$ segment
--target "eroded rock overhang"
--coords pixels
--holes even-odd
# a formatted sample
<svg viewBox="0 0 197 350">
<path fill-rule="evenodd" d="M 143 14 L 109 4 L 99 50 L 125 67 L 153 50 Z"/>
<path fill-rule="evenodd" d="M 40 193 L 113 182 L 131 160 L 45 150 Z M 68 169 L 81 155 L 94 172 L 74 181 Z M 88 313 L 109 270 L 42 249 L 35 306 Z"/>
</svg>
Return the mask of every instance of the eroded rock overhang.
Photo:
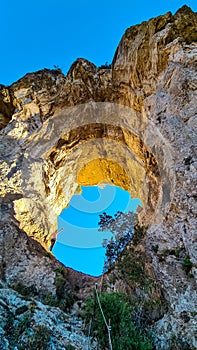
<svg viewBox="0 0 197 350">
<path fill-rule="evenodd" d="M 143 209 L 140 214 L 140 220 L 147 225 L 160 218 L 169 207 L 173 192 L 173 175 L 171 168 L 173 161 L 173 153 L 169 144 L 161 135 L 155 125 L 149 122 L 143 114 L 131 108 L 116 104 L 103 102 L 103 103 L 91 102 L 65 109 L 44 122 L 42 127 L 36 134 L 31 136 L 26 142 L 21 171 L 23 197 L 15 201 L 15 212 L 22 228 L 29 234 L 43 243 L 48 240 L 48 234 L 56 226 L 57 217 L 68 204 L 78 185 L 94 185 L 104 183 L 111 183 L 129 191 L 132 197 L 141 198 Z M 169 189 L 164 198 L 162 187 Z M 26 218 L 24 221 L 24 209 L 26 213 Z M 95 166 L 96 173 L 92 172 Z"/>
</svg>

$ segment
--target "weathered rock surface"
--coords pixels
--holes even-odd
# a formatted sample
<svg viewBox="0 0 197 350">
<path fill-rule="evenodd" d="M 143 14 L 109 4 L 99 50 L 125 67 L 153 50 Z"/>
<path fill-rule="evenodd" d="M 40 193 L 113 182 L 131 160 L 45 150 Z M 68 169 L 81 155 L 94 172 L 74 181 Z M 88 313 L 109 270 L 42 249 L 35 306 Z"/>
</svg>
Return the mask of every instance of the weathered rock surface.
<svg viewBox="0 0 197 350">
<path fill-rule="evenodd" d="M 0 291 L 0 308 L 1 312 L 0 321 L 0 349 L 9 349 L 15 345 L 15 348 L 40 349 L 61 350 L 69 347 L 73 349 L 82 350 L 86 348 L 89 341 L 88 337 L 84 337 L 84 325 L 81 319 L 63 312 L 58 307 L 51 307 L 38 302 L 31 298 L 25 300 L 20 294 L 10 289 L 6 289 L 2 288 Z M 97 349 L 97 343 L 91 339 L 91 349 Z"/>
<path fill-rule="evenodd" d="M 83 59 L 78 59 L 72 66 L 66 77 L 58 70 L 45 70 L 29 74 L 9 87 L 0 86 L 0 112 L 1 138 L 0 148 L 1 164 L 1 195 L 0 210 L 1 216 L 0 231 L 1 277 L 4 284 L 12 286 L 21 281 L 27 286 L 35 285 L 39 294 L 45 290 L 53 294 L 57 293 L 55 259 L 50 260 L 45 250 L 49 243 L 49 235 L 56 226 L 57 216 L 68 203 L 80 183 L 92 185 L 92 170 L 96 164 L 98 171 L 98 182 L 113 183 L 128 189 L 132 195 L 142 199 L 143 207 L 139 219 L 149 227 L 142 244 L 161 289 L 168 304 L 168 310 L 163 318 L 153 324 L 154 341 L 157 349 L 170 349 L 174 338 L 192 349 L 197 347 L 195 338 L 196 266 L 196 219 L 197 215 L 196 196 L 197 163 L 196 154 L 197 76 L 196 71 L 197 49 L 196 38 L 197 16 L 186 5 L 173 16 L 169 13 L 128 29 L 124 35 L 117 49 L 111 69 L 99 69 L 91 63 Z M 74 282 L 71 274 L 66 277 L 65 292 L 78 283 L 79 294 L 83 297 L 95 279 L 75 273 Z M 88 289 L 83 292 L 83 278 Z"/>
</svg>

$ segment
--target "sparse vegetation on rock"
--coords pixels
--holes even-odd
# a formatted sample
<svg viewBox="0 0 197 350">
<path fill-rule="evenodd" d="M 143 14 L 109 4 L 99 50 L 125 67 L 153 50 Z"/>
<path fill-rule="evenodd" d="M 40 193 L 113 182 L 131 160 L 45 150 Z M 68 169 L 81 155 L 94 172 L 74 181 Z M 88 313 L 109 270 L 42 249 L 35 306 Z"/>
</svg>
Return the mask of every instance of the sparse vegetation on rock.
<svg viewBox="0 0 197 350">
<path fill-rule="evenodd" d="M 100 293 L 100 300 L 102 307 L 106 320 L 110 320 L 112 345 L 114 350 L 120 350 L 125 349 L 130 350 L 134 349 L 143 350 L 149 350 L 153 349 L 151 341 L 146 334 L 135 325 L 132 319 L 132 308 L 126 296 L 119 293 Z M 102 348 L 107 348 L 108 344 L 108 332 L 101 313 L 97 303 L 94 296 L 87 300 L 85 311 L 85 318 L 89 325 L 90 318 L 92 321 L 92 334 L 97 337 Z"/>
</svg>

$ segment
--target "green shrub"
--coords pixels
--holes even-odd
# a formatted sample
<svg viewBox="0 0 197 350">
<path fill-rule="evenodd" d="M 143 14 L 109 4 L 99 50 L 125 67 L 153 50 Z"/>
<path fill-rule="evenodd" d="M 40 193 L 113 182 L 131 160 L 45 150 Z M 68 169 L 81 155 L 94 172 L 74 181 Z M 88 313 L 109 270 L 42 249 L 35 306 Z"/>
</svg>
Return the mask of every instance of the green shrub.
<svg viewBox="0 0 197 350">
<path fill-rule="evenodd" d="M 10 312 L 9 311 L 6 324 L 4 329 L 6 334 L 7 339 L 8 338 L 11 348 L 15 346 L 19 346 L 20 344 L 20 336 L 23 334 L 28 332 L 30 326 L 31 318 L 30 314 L 26 313 L 19 319 L 21 320 L 15 320 L 14 315 Z"/>
<path fill-rule="evenodd" d="M 65 283 L 66 285 L 65 277 L 61 275 L 57 276 L 56 275 L 55 284 L 56 288 L 56 292 L 58 299 L 60 299 L 64 297 L 65 293 Z"/>
<path fill-rule="evenodd" d="M 152 245 L 152 251 L 156 254 L 158 252 L 159 246 L 158 245 L 154 245 L 153 247 Z"/>
<path fill-rule="evenodd" d="M 70 309 L 73 305 L 77 299 L 76 293 L 72 291 L 67 290 L 66 294 L 64 298 L 64 300 L 62 300 L 62 302 L 63 310 L 66 311 Z"/>
<path fill-rule="evenodd" d="M 152 350 L 152 345 L 149 339 L 143 334 L 141 330 L 136 327 L 132 321 L 131 314 L 132 310 L 126 297 L 119 293 L 100 293 L 100 299 L 103 311 L 108 323 L 110 319 L 111 329 L 111 335 L 113 350 L 134 350 L 132 349 L 141 350 Z M 87 322 L 92 318 L 93 319 L 92 326 L 94 333 L 98 338 L 102 349 L 108 346 L 108 332 L 98 305 L 95 298 L 89 298 L 87 301 L 85 311 L 85 318 Z"/>
<path fill-rule="evenodd" d="M 145 276 L 144 271 L 144 267 L 145 263 L 144 259 L 136 259 L 135 252 L 132 251 L 132 249 L 128 251 L 126 250 L 123 252 L 122 259 L 118 262 L 117 267 L 118 271 L 120 271 L 122 276 L 124 280 L 126 280 L 128 284 L 132 287 L 132 285 L 133 281 L 137 282 L 141 284 L 144 283 Z"/>
<path fill-rule="evenodd" d="M 66 271 L 64 267 L 60 266 L 57 266 L 54 271 L 56 272 L 55 283 L 56 289 L 56 293 L 58 300 L 63 299 L 65 295 L 66 281 Z"/>
<path fill-rule="evenodd" d="M 57 273 L 61 274 L 62 276 L 66 277 L 66 271 L 65 267 L 61 266 L 56 266 L 58 267 L 55 267 L 54 271 Z"/>
<path fill-rule="evenodd" d="M 50 306 L 54 307 L 58 307 L 59 305 L 58 300 L 56 296 L 49 292 L 49 293 L 46 294 L 42 300 L 42 302 Z"/>
<path fill-rule="evenodd" d="M 55 280 L 56 292 L 56 298 L 52 297 L 53 296 L 48 295 L 48 299 L 47 303 L 52 306 L 57 306 L 63 310 L 64 311 L 68 311 L 73 305 L 76 300 L 76 293 L 67 289 L 66 286 L 66 276 L 67 272 L 65 268 L 61 266 L 55 268 L 56 276 Z"/>
<path fill-rule="evenodd" d="M 75 347 L 69 344 L 69 345 L 66 346 L 66 350 L 75 350 Z"/>
<path fill-rule="evenodd" d="M 27 298 L 30 298 L 36 296 L 38 293 L 36 287 L 34 285 L 28 286 L 23 285 L 20 281 L 19 283 L 13 286 L 10 287 L 15 290 L 22 295 Z"/>
<path fill-rule="evenodd" d="M 41 325 L 34 329 L 34 334 L 32 338 L 30 339 L 29 340 L 28 345 L 25 346 L 25 349 L 28 350 L 46 350 L 52 334 L 50 330 L 46 327 L 43 325 Z M 20 349 L 22 350 L 22 348 Z"/>
<path fill-rule="evenodd" d="M 134 227 L 134 233 L 132 239 L 132 241 L 135 246 L 139 244 L 144 237 L 146 233 L 146 227 L 141 226 L 138 224 L 137 223 Z"/>
<path fill-rule="evenodd" d="M 52 254 L 51 253 L 46 251 L 44 254 L 45 257 L 52 259 Z"/>
<path fill-rule="evenodd" d="M 171 335 L 170 342 L 169 350 L 194 350 L 194 348 L 189 345 L 185 339 L 182 340 L 181 338 L 182 338 L 180 334 L 176 334 L 172 333 Z"/>
<path fill-rule="evenodd" d="M 190 259 L 189 256 L 186 256 L 183 261 L 182 266 L 183 270 L 188 274 L 193 266 L 193 264 Z"/>
<path fill-rule="evenodd" d="M 53 294 L 49 292 L 42 296 L 42 301 L 43 303 L 53 307 L 59 307 L 61 310 L 66 311 L 70 310 L 74 303 L 77 299 L 75 292 L 64 289 L 62 291 L 60 290 L 59 291 L 57 295 L 53 295 Z M 61 285 L 60 283 L 59 288 L 60 288 L 60 284 Z"/>
<path fill-rule="evenodd" d="M 184 248 L 182 247 L 178 247 L 175 251 L 175 255 L 178 259 L 179 258 L 182 251 L 184 251 Z"/>
</svg>

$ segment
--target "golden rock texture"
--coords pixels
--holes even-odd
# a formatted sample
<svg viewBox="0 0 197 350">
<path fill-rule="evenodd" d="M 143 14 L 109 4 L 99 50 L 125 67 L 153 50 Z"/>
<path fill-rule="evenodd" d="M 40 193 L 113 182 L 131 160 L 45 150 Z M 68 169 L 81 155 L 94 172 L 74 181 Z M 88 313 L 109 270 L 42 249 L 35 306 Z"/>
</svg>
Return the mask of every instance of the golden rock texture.
<svg viewBox="0 0 197 350">
<path fill-rule="evenodd" d="M 196 62 L 197 16 L 187 6 L 183 6 L 174 16 L 170 13 L 132 27 L 126 31 L 116 51 L 111 69 L 100 69 L 83 58 L 75 61 L 65 77 L 60 70 L 44 70 L 27 75 L 9 87 L 0 86 L 0 123 L 1 131 L 0 156 L 1 198 L 0 205 L 1 221 L 0 225 L 1 235 L 1 278 L 5 285 L 12 285 L 18 281 L 22 281 L 27 285 L 35 284 L 40 291 L 47 290 L 55 294 L 55 259 L 51 260 L 46 256 L 46 250 L 50 243 L 50 235 L 57 226 L 57 217 L 68 204 L 79 185 L 93 185 L 105 183 L 112 183 L 130 191 L 131 195 L 141 199 L 143 208 L 139 215 L 139 221 L 149 227 L 140 249 L 149 257 L 149 263 L 157 281 L 168 304 L 168 309 L 163 317 L 152 325 L 156 349 L 170 349 L 173 333 L 192 348 L 196 348 L 194 315 L 196 295 L 195 277 L 196 273 L 196 190 L 195 185 L 197 174 L 196 145 L 196 113 Z M 189 276 L 182 267 L 183 261 L 187 256 L 190 260 L 192 266 Z M 182 258 L 178 256 L 178 251 L 182 251 Z M 187 316 L 187 322 L 184 322 L 183 314 Z"/>
<path fill-rule="evenodd" d="M 106 181 L 105 182 L 113 185 L 118 186 L 128 191 L 130 190 L 130 182 L 128 177 L 126 173 L 123 168 L 120 167 L 120 165 L 110 160 L 100 158 L 102 159 L 97 159 L 89 162 L 82 168 L 78 175 L 78 184 L 82 186 L 92 186 L 100 184 L 102 184 L 102 181 Z"/>
</svg>

